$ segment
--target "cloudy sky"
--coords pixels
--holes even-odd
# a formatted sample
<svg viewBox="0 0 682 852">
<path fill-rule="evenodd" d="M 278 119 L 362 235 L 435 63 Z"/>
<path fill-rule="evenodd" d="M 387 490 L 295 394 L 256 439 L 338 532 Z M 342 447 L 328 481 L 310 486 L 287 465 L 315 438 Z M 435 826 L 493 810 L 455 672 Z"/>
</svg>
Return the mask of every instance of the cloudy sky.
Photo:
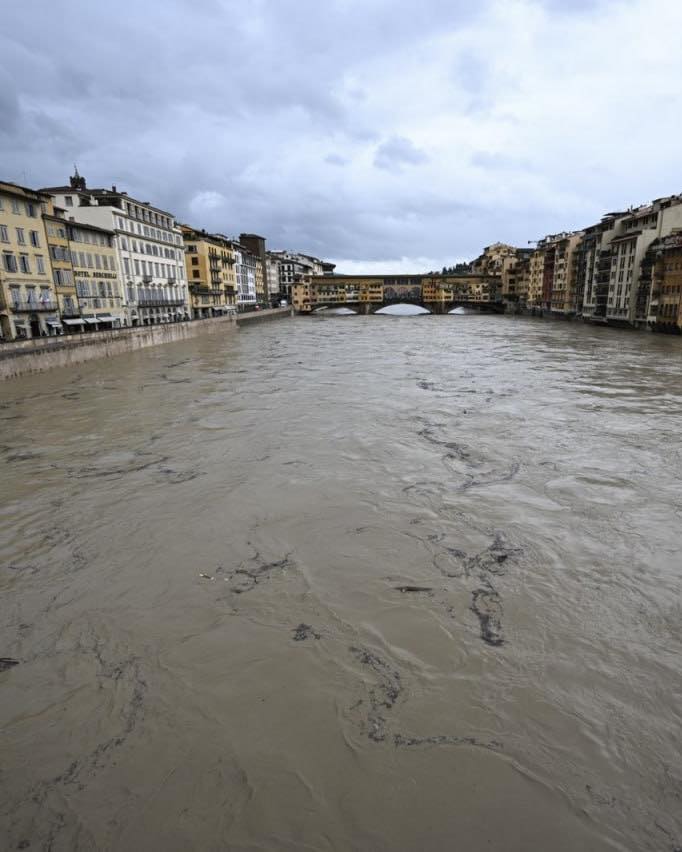
<svg viewBox="0 0 682 852">
<path fill-rule="evenodd" d="M 119 0 L 115 3 L 78 0 L 0 0 L 0 177 L 37 187 L 65 182 L 75 161 L 91 186 L 117 185 L 197 226 L 233 234 L 245 230 L 266 234 L 270 248 L 293 248 L 336 260 L 340 271 L 422 271 L 476 256 L 483 246 L 497 240 L 523 245 L 546 234 L 591 224 L 604 212 L 682 190 L 682 2 L 675 0 L 231 0 Z"/>
</svg>

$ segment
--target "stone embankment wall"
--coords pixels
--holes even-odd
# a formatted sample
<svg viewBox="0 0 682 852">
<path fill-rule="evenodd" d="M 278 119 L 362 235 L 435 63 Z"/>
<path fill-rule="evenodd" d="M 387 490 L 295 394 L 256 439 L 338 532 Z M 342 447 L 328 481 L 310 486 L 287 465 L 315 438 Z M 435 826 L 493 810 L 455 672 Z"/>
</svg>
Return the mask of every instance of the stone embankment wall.
<svg viewBox="0 0 682 852">
<path fill-rule="evenodd" d="M 0 380 L 16 377 L 25 374 L 130 352 L 140 349 L 186 339 L 210 333 L 234 333 L 240 327 L 259 322 L 291 316 L 291 308 L 279 308 L 240 315 L 237 319 L 227 316 L 209 319 L 132 328 L 126 328 L 64 336 L 15 341 L 0 344 Z"/>
</svg>

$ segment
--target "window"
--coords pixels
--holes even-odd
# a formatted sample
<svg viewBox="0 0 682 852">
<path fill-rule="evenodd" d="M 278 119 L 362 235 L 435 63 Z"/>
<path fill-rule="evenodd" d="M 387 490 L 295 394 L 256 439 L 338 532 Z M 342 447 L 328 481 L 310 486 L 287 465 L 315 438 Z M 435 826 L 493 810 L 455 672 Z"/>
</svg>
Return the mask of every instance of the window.
<svg viewBox="0 0 682 852">
<path fill-rule="evenodd" d="M 65 205 L 69 207 L 73 207 L 73 200 L 72 196 L 65 196 Z"/>
<path fill-rule="evenodd" d="M 25 240 L 25 233 L 23 228 L 16 228 L 17 240 L 18 243 L 23 245 L 26 241 Z"/>
<path fill-rule="evenodd" d="M 9 242 L 9 239 L 7 226 L 3 225 L 0 225 L 0 241 L 7 242 Z"/>
<path fill-rule="evenodd" d="M 40 247 L 39 235 L 37 231 L 29 231 L 30 240 L 30 244 L 34 247 Z"/>
<path fill-rule="evenodd" d="M 26 254 L 20 254 L 19 259 L 20 269 L 22 273 L 30 274 L 31 270 L 30 271 L 29 256 Z"/>
<path fill-rule="evenodd" d="M 0 197 L 0 211 L 2 211 L 4 209 L 3 200 L 1 196 Z"/>
<path fill-rule="evenodd" d="M 123 260 L 124 264 L 124 270 L 126 275 L 130 275 L 130 262 L 128 258 L 124 256 Z"/>
<path fill-rule="evenodd" d="M 35 218 L 37 215 L 36 211 L 35 206 L 33 203 L 27 202 L 26 205 L 26 212 L 29 217 Z"/>
<path fill-rule="evenodd" d="M 12 212 L 15 214 L 20 214 L 19 204 L 18 200 L 12 198 L 11 202 Z"/>
<path fill-rule="evenodd" d="M 14 254 L 7 252 L 3 252 L 3 262 L 5 271 L 12 273 L 17 273 L 17 262 Z"/>
<path fill-rule="evenodd" d="M 40 274 L 45 274 L 44 258 L 40 254 L 35 256 L 37 267 L 37 272 Z"/>
<path fill-rule="evenodd" d="M 101 255 L 97 254 L 95 254 L 95 264 L 97 269 L 101 269 L 102 267 L 101 259 Z"/>
<path fill-rule="evenodd" d="M 140 275 L 140 262 L 138 259 L 134 259 L 135 273 L 136 275 Z"/>
<path fill-rule="evenodd" d="M 20 291 L 18 287 L 10 287 L 10 294 L 12 303 L 14 306 L 18 306 L 21 300 L 20 295 Z"/>
<path fill-rule="evenodd" d="M 86 254 L 87 264 L 88 268 L 93 268 L 93 258 L 92 254 L 88 253 Z"/>
</svg>

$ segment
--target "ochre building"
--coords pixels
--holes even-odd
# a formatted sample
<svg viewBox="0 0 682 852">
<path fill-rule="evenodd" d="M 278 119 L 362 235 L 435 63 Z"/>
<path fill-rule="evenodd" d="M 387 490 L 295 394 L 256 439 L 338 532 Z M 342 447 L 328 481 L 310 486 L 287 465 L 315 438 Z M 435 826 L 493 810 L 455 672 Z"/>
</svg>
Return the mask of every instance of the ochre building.
<svg viewBox="0 0 682 852">
<path fill-rule="evenodd" d="M 191 301 L 192 314 L 194 318 L 207 318 L 224 314 L 235 310 L 237 286 L 235 247 L 233 242 L 227 238 L 183 225 L 181 227 L 185 248 L 185 260 L 187 277 Z"/>
<path fill-rule="evenodd" d="M 342 275 L 311 276 L 292 285 L 292 303 L 295 309 L 302 313 L 309 313 L 321 307 L 348 307 L 363 312 L 370 312 L 385 304 L 404 302 L 424 305 L 434 312 L 443 312 L 457 304 L 465 303 L 498 308 L 501 304 L 501 285 L 499 277 L 479 274 L 457 275 L 429 275 L 346 276 Z"/>
<path fill-rule="evenodd" d="M 0 181 L 0 339 L 9 340 L 56 335 L 61 330 L 56 293 L 53 285 L 47 237 L 43 214 L 52 215 L 54 210 L 50 196 L 12 183 Z"/>
</svg>

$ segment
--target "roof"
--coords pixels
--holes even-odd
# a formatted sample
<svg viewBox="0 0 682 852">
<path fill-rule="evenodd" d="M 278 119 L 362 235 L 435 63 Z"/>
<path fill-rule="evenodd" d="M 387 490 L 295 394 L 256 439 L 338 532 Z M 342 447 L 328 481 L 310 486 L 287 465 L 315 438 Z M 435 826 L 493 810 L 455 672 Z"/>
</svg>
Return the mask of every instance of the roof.
<svg viewBox="0 0 682 852">
<path fill-rule="evenodd" d="M 10 193 L 12 192 L 21 197 L 25 197 L 26 196 L 38 198 L 40 196 L 46 196 L 50 194 L 42 190 L 38 190 L 23 186 L 10 181 L 0 181 L 0 189 Z"/>
</svg>

